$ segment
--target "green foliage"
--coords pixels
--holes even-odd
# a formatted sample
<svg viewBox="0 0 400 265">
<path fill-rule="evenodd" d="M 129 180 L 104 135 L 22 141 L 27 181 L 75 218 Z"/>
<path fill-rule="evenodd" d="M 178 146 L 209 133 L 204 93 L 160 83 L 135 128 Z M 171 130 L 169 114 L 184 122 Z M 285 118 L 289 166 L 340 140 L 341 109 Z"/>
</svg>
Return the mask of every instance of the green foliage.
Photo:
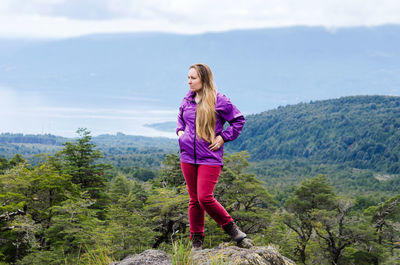
<svg viewBox="0 0 400 265">
<path fill-rule="evenodd" d="M 193 252 L 192 254 L 191 244 L 189 240 L 177 240 L 172 242 L 172 249 L 171 260 L 173 265 L 191 265 L 193 262 Z"/>
<path fill-rule="evenodd" d="M 175 139 L 134 136 L 118 133 L 115 135 L 100 135 L 92 138 L 93 142 L 105 156 L 98 161 L 102 163 L 112 164 L 116 169 L 115 175 L 120 171 L 124 174 L 130 177 L 134 177 L 144 181 L 148 179 L 154 178 L 166 154 L 177 151 L 177 142 Z M 64 143 L 74 141 L 74 139 L 70 139 L 47 134 L 45 135 L 26 135 L 20 134 L 2 133 L 0 136 L 0 156 L 5 157 L 0 159 L 0 173 L 1 169 L 2 159 L 9 159 L 17 154 L 21 154 L 31 165 L 39 165 L 42 161 L 38 154 L 46 153 L 53 155 L 62 149 Z"/>
<path fill-rule="evenodd" d="M 62 248 L 67 253 L 78 253 L 85 244 L 94 245 L 100 240 L 104 240 L 105 236 L 103 235 L 104 231 L 101 228 L 103 223 L 96 216 L 96 211 L 90 208 L 95 203 L 85 191 L 78 197 L 71 197 L 64 201 L 59 205 L 51 207 L 51 211 L 55 213 L 52 219 L 52 225 L 45 232 L 48 244 L 55 248 Z"/>
<path fill-rule="evenodd" d="M 305 265 L 307 258 L 306 249 L 313 232 L 313 210 L 329 210 L 333 208 L 335 200 L 333 189 L 326 180 L 325 176 L 318 176 L 307 180 L 303 181 L 300 187 L 295 190 L 293 194 L 286 203 L 285 207 L 289 213 L 284 213 L 284 223 L 297 234 L 297 244 L 295 253 L 299 255 L 299 260 Z"/>
<path fill-rule="evenodd" d="M 79 264 L 88 265 L 108 265 L 112 263 L 115 259 L 111 256 L 110 251 L 109 249 L 103 246 L 96 246 L 96 247 L 88 249 L 86 249 L 85 253 L 80 257 Z"/>
<path fill-rule="evenodd" d="M 258 114 L 246 116 L 246 124 L 241 135 L 236 141 L 229 145 L 230 149 L 236 151 L 246 150 L 252 155 L 252 159 L 258 161 L 270 159 L 287 159 L 304 158 L 314 163 L 339 164 L 362 169 L 372 169 L 378 171 L 399 174 L 400 170 L 399 162 L 400 154 L 400 118 L 398 114 L 400 110 L 400 98 L 384 96 L 355 96 L 329 100 L 325 100 L 286 106 Z"/>
<path fill-rule="evenodd" d="M 177 154 L 162 155 L 159 149 L 154 159 L 142 164 L 125 159 L 121 160 L 121 167 L 111 169 L 103 162 L 119 155 L 127 156 L 130 151 L 117 148 L 110 150 L 115 156 L 103 158 L 87 131 L 82 128 L 80 138 L 65 144 L 63 149 L 55 155 L 43 155 L 38 158 L 39 164 L 29 165 L 21 155 L 0 160 L 0 264 L 109 264 L 126 256 L 153 247 L 163 248 L 175 254 L 178 263 L 187 264 L 190 254 L 187 207 L 189 198 Z M 369 170 L 361 170 L 339 165 L 319 164 L 302 159 L 290 160 L 270 160 L 250 164 L 248 152 L 240 152 L 225 157 L 224 166 L 214 195 L 256 244 L 278 244 L 282 253 L 290 258 L 306 264 L 395 264 L 400 252 L 394 247 L 400 241 L 399 176 L 379 173 Z M 214 247 L 229 238 L 211 218 L 206 216 L 205 247 Z M 222 255 L 213 259 L 213 264 L 227 264 Z M 126 143 L 132 139 L 127 136 L 120 135 Z M 119 137 L 104 137 L 112 142 Z M 149 169 L 149 165 L 155 165 L 158 160 L 160 164 Z M 138 155 L 152 155 L 144 152 Z"/>
<path fill-rule="evenodd" d="M 162 187 L 177 187 L 184 186 L 185 184 L 185 180 L 181 170 L 180 160 L 178 156 L 175 154 L 168 154 L 163 161 L 159 176 L 154 184 L 158 185 Z"/>
<path fill-rule="evenodd" d="M 74 184 L 70 182 L 71 177 L 67 175 L 60 175 L 50 164 L 43 164 L 32 169 L 25 164 L 21 163 L 12 168 L 5 174 L 0 176 L 0 214 L 14 214 L 12 218 L 6 218 L 0 221 L 0 230 L 6 231 L 9 230 L 5 240 L 7 243 L 2 245 L 2 251 L 8 253 L 14 253 L 15 258 L 20 258 L 29 248 L 36 248 L 45 243 L 43 235 L 44 229 L 50 225 L 54 213 L 51 208 L 65 200 L 68 193 L 73 193 L 77 192 L 77 188 Z M 40 238 L 40 241 L 36 241 L 36 237 Z M 17 219 L 13 218 L 20 217 Z"/>
<path fill-rule="evenodd" d="M 113 193 L 113 203 L 108 206 L 107 211 L 107 219 L 106 233 L 108 237 L 110 237 L 109 247 L 115 258 L 120 259 L 130 254 L 140 252 L 145 250 L 151 246 L 157 233 L 154 231 L 154 227 L 151 221 L 145 218 L 142 211 L 143 203 L 141 200 L 141 194 L 135 192 L 133 182 L 132 185 L 126 185 L 130 188 L 124 193 L 119 194 Z"/>
<path fill-rule="evenodd" d="M 190 241 L 186 240 L 179 239 L 172 242 L 172 247 L 171 260 L 173 265 L 197 265 L 198 263 L 199 262 L 194 262 L 193 257 L 193 252 L 192 250 Z M 217 255 L 209 257 L 209 264 L 212 265 L 221 265 L 238 264 L 235 262 L 231 262 L 229 258 L 224 257 L 223 253 L 223 249 L 221 249 L 221 251 Z"/>
<path fill-rule="evenodd" d="M 369 217 L 353 207 L 353 201 L 338 197 L 324 177 L 320 176 L 302 182 L 285 204 L 288 213 L 282 215 L 283 223 L 296 234 L 297 245 L 294 249 L 294 259 L 303 264 L 355 264 L 380 264 L 393 256 L 392 244 L 383 245 L 379 242 L 380 234 L 373 222 L 383 223 L 375 220 L 383 217 L 381 213 L 385 212 L 390 220 L 397 214 L 397 197 L 393 197 L 379 207 L 375 206 L 369 207 L 366 211 Z M 386 235 L 392 235 L 391 239 L 398 239 L 398 231 L 388 229 Z M 271 237 L 281 243 L 286 235 L 278 230 L 280 236 Z M 284 253 L 291 257 L 291 253 L 284 247 Z M 293 238 L 287 235 L 288 243 Z M 393 226 L 394 228 L 398 223 L 397 218 Z M 393 215 L 388 214 L 391 211 Z"/>
<path fill-rule="evenodd" d="M 187 191 L 183 189 L 178 193 L 177 191 L 163 188 L 155 188 L 151 193 L 146 202 L 144 209 L 150 219 L 155 227 L 155 231 L 159 234 L 153 246 L 155 249 L 163 242 L 170 242 L 172 235 L 178 232 L 185 233 L 186 229 L 186 224 L 188 224 L 188 217 L 187 210 L 189 199 Z"/>
<path fill-rule="evenodd" d="M 304 214 L 309 215 L 312 210 L 317 209 L 331 209 L 334 205 L 335 197 L 333 189 L 324 176 L 321 175 L 316 177 L 303 181 L 300 187 L 294 191 L 293 197 L 290 197 L 286 203 L 286 209 L 290 212 L 300 215 Z"/>
<path fill-rule="evenodd" d="M 281 214 L 280 211 L 276 211 L 272 216 L 269 224 L 267 228 L 263 229 L 256 234 L 252 236 L 253 241 L 255 245 L 260 245 L 264 246 L 267 245 L 272 244 L 278 248 L 280 253 L 289 258 L 293 260 L 298 259 L 294 253 L 297 245 L 297 234 L 288 228 L 284 223 L 285 215 Z"/>
<path fill-rule="evenodd" d="M 338 165 L 320 164 L 313 164 L 308 161 L 303 159 L 299 160 L 271 160 L 260 162 L 252 163 L 249 168 L 249 172 L 256 174 L 258 178 L 264 182 L 276 200 L 279 206 L 283 206 L 297 185 L 308 178 L 320 175 L 325 175 L 331 184 L 340 195 L 353 197 L 360 196 L 364 196 L 376 201 L 376 204 L 385 200 L 390 196 L 400 193 L 400 175 L 395 174 L 393 175 L 383 174 L 369 170 L 361 170 Z"/>
<path fill-rule="evenodd" d="M 214 193 L 215 198 L 225 207 L 230 214 L 245 232 L 250 234 L 255 233 L 268 226 L 270 219 L 272 209 L 274 209 L 275 203 L 263 183 L 254 176 L 256 175 L 245 173 L 249 165 L 248 159 L 250 155 L 246 152 L 242 152 L 225 157 L 224 163 L 225 165 L 220 177 L 219 182 L 216 186 Z"/>
<path fill-rule="evenodd" d="M 93 141 L 105 155 L 102 161 L 111 164 L 116 168 L 120 170 L 129 177 L 134 177 L 144 181 L 151 178 L 154 178 L 156 171 L 160 168 L 165 156 L 168 154 L 176 151 L 178 147 L 176 139 L 137 136 L 133 136 L 117 133 L 117 135 L 100 135 L 93 138 Z M 146 169 L 146 172 L 141 172 L 141 169 Z"/>
<path fill-rule="evenodd" d="M 118 173 L 115 174 L 123 174 L 132 178 L 142 181 L 147 181 L 156 178 L 157 174 L 157 170 L 151 169 L 143 168 L 136 166 L 128 166 L 124 167 L 121 167 L 117 169 L 113 170 Z"/>
<path fill-rule="evenodd" d="M 72 178 L 72 182 L 88 193 L 93 202 L 92 208 L 99 209 L 103 209 L 107 203 L 108 199 L 106 194 L 104 191 L 106 186 L 107 178 L 108 178 L 105 173 L 107 169 L 111 168 L 111 166 L 107 164 L 97 162 L 99 158 L 103 158 L 100 151 L 95 149 L 95 145 L 91 141 L 90 132 L 83 128 L 76 130 L 80 137 L 74 142 L 66 142 L 63 149 L 55 155 L 55 159 L 51 160 L 55 167 L 59 169 L 64 174 L 69 174 Z M 103 212 L 98 212 L 100 217 Z"/>
<path fill-rule="evenodd" d="M 21 155 L 31 163 L 34 164 L 38 164 L 38 161 L 35 157 L 35 155 L 43 153 L 54 153 L 61 149 L 62 144 L 68 139 L 48 134 L 43 135 L 39 135 L 4 133 L 0 133 L 0 155 L 8 159 L 16 155 Z"/>
<path fill-rule="evenodd" d="M 111 167 L 110 166 L 102 163 L 96 163 L 96 159 L 103 157 L 100 151 L 95 149 L 95 145 L 91 141 L 90 132 L 85 129 L 80 129 L 76 132 L 81 136 L 75 143 L 69 142 L 64 143 L 64 147 L 59 154 L 62 158 L 61 168 L 62 172 L 71 176 L 72 176 L 72 182 L 79 185 L 82 189 L 87 191 L 91 198 L 99 201 L 104 200 L 105 195 L 102 191 L 104 190 L 106 181 L 105 170 Z"/>
<path fill-rule="evenodd" d="M 329 261 L 333 264 L 343 264 L 346 258 L 343 254 L 347 247 L 351 246 L 353 243 L 362 241 L 362 236 L 357 228 L 360 224 L 360 218 L 353 219 L 349 216 L 351 204 L 351 202 L 338 200 L 335 206 L 335 209 L 327 210 L 315 210 L 313 213 L 314 229 L 320 240 L 320 245 L 329 257 Z"/>
<path fill-rule="evenodd" d="M 399 225 L 400 215 L 400 194 L 399 194 L 376 206 L 371 206 L 365 211 L 367 215 L 371 216 L 371 222 L 373 223 L 377 233 L 377 241 L 380 245 L 384 244 L 388 244 L 393 251 L 394 246 L 393 245 L 394 242 L 400 242 L 400 229 Z"/>
<path fill-rule="evenodd" d="M 61 146 L 66 140 L 66 138 L 56 136 L 48 134 L 42 135 L 37 135 L 27 134 L 25 135 L 20 133 L 16 134 L 10 133 L 1 133 L 0 136 L 0 143 L 8 143 L 6 144 L 15 143 L 37 144 L 54 145 L 56 145 Z"/>
<path fill-rule="evenodd" d="M 210 257 L 210 265 L 228 265 L 232 264 L 235 265 L 238 263 L 236 262 L 231 262 L 229 258 L 225 258 L 223 254 L 223 249 L 222 249 L 219 254 Z"/>
<path fill-rule="evenodd" d="M 16 154 L 14 157 L 9 160 L 2 158 L 0 158 L 0 174 L 5 172 L 8 169 L 10 169 L 22 163 L 26 163 L 26 162 L 20 154 Z"/>
</svg>

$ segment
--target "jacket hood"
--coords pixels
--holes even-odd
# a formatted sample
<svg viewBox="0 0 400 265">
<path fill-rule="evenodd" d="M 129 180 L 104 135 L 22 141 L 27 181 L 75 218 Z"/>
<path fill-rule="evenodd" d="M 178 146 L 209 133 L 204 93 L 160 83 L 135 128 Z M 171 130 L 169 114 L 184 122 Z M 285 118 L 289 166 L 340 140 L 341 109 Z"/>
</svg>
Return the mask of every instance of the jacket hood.
<svg viewBox="0 0 400 265">
<path fill-rule="evenodd" d="M 189 90 L 187 94 L 186 94 L 184 98 L 188 100 L 194 100 L 195 94 L 193 91 Z"/>
<path fill-rule="evenodd" d="M 189 90 L 185 96 L 184 98 L 188 100 L 194 100 L 195 95 L 195 91 L 194 93 L 193 91 L 189 89 Z M 217 90 L 216 93 L 216 94 L 218 98 L 218 94 L 219 94 Z"/>
</svg>

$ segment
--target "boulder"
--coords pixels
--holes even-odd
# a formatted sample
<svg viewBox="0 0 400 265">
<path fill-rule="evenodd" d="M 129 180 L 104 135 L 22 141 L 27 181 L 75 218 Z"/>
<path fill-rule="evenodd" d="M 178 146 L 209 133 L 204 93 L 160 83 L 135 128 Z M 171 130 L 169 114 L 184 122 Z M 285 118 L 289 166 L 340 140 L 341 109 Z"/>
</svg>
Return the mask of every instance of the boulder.
<svg viewBox="0 0 400 265">
<path fill-rule="evenodd" d="M 192 258 L 193 262 L 191 264 L 196 265 L 227 264 L 238 265 L 297 265 L 293 261 L 281 255 L 275 247 L 271 246 L 255 246 L 248 249 L 238 247 L 227 244 L 222 244 L 216 248 L 199 250 L 193 252 Z M 146 250 L 140 254 L 132 255 L 119 262 L 115 262 L 109 265 L 172 265 L 170 257 L 164 251 L 158 250 Z"/>
<path fill-rule="evenodd" d="M 219 264 L 251 265 L 295 265 L 295 263 L 289 259 L 281 255 L 275 247 L 271 246 L 255 246 L 248 249 L 244 248 L 240 248 L 236 246 L 230 246 L 222 243 L 219 247 L 211 249 L 205 249 L 198 251 L 194 251 L 193 258 L 194 264 L 202 265 Z"/>
<path fill-rule="evenodd" d="M 163 251 L 159 250 L 150 249 L 138 254 L 132 255 L 127 257 L 121 261 L 119 262 L 115 262 L 109 265 L 170 265 L 172 264 L 169 256 Z"/>
</svg>

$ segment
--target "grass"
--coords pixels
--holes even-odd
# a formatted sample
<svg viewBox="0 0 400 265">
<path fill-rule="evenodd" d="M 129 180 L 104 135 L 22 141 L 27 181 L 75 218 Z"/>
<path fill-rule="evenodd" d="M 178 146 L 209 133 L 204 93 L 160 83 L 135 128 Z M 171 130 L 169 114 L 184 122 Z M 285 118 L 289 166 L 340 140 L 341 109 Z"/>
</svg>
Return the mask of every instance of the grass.
<svg viewBox="0 0 400 265">
<path fill-rule="evenodd" d="M 179 240 L 173 241 L 172 248 L 171 260 L 173 265 L 197 265 L 197 264 L 193 259 L 193 253 L 191 247 L 191 242 L 187 240 L 177 239 Z M 229 259 L 229 258 L 224 257 L 223 249 L 218 255 L 212 256 L 209 257 L 210 265 L 230 265 L 232 264 Z"/>
<path fill-rule="evenodd" d="M 223 252 L 223 248 L 220 253 L 218 255 L 210 257 L 210 261 L 211 261 L 210 265 L 230 265 L 231 263 L 228 257 L 227 261 L 224 257 Z"/>
<path fill-rule="evenodd" d="M 103 246 L 98 246 L 97 248 L 93 249 L 87 249 L 86 253 L 81 256 L 79 264 L 92 265 L 107 265 L 111 264 L 114 260 L 110 253 L 109 249 Z"/>
<path fill-rule="evenodd" d="M 173 241 L 172 251 L 171 260 L 173 265 L 192 265 L 193 263 L 193 254 L 191 248 L 191 242 L 187 240 L 182 240 L 180 239 L 176 241 Z"/>
</svg>

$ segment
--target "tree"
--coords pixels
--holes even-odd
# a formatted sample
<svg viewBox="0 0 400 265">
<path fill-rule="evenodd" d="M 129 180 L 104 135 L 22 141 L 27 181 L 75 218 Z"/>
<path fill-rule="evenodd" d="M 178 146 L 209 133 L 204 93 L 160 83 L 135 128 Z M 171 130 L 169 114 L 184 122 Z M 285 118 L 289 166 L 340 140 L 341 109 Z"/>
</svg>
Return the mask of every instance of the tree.
<svg viewBox="0 0 400 265">
<path fill-rule="evenodd" d="M 307 260 L 306 249 L 307 245 L 311 237 L 313 230 L 313 218 L 312 214 L 315 209 L 325 210 L 323 209 L 329 210 L 333 208 L 335 200 L 335 195 L 332 186 L 329 184 L 324 176 L 320 175 L 319 176 L 303 181 L 298 189 L 295 190 L 293 194 L 288 200 L 285 205 L 287 212 L 284 216 L 284 223 L 297 234 L 297 246 L 295 250 L 295 254 L 299 254 L 300 261 L 305 265 Z"/>
<path fill-rule="evenodd" d="M 127 196 L 132 192 L 133 186 L 133 182 L 127 179 L 127 177 L 123 175 L 119 174 L 110 182 L 109 187 L 108 194 L 112 203 L 117 203 L 121 197 L 123 197 Z"/>
<path fill-rule="evenodd" d="M 352 205 L 350 201 L 338 200 L 335 205 L 335 207 L 332 211 L 321 209 L 323 210 L 317 210 L 313 213 L 314 227 L 317 235 L 323 242 L 319 245 L 329 254 L 329 259 L 332 265 L 342 264 L 338 262 L 342 259 L 344 250 L 355 242 L 360 241 L 360 235 L 356 229 L 358 220 L 353 220 L 349 217 L 350 209 Z"/>
<path fill-rule="evenodd" d="M 110 241 L 108 245 L 112 251 L 114 257 L 120 259 L 125 257 L 130 254 L 136 253 L 152 247 L 155 237 L 157 233 L 154 229 L 154 224 L 152 224 L 151 220 L 146 218 L 145 214 L 141 210 L 136 207 L 138 203 L 134 193 L 131 191 L 128 195 L 120 197 L 117 202 L 110 204 L 107 208 L 107 226 L 106 228 L 107 236 L 110 237 Z"/>
<path fill-rule="evenodd" d="M 366 215 L 371 216 L 371 221 L 377 233 L 377 237 L 376 241 L 379 245 L 388 246 L 389 249 L 392 256 L 394 255 L 393 248 L 394 250 L 394 242 L 400 241 L 400 202 L 400 195 L 397 195 L 390 198 L 384 202 L 377 206 L 371 206 L 365 211 Z"/>
<path fill-rule="evenodd" d="M 130 254 L 138 252 L 151 247 L 157 234 L 154 230 L 154 225 L 151 219 L 147 218 L 147 213 L 143 208 L 148 196 L 148 187 L 135 180 L 131 180 L 123 175 L 118 175 L 112 180 L 108 193 L 111 199 L 111 203 L 107 207 L 107 214 L 106 219 L 107 225 L 106 230 L 110 240 L 108 245 L 114 257 L 118 259 L 122 258 Z"/>
<path fill-rule="evenodd" d="M 51 209 L 53 206 L 58 205 L 66 199 L 68 193 L 73 194 L 77 194 L 77 187 L 71 181 L 71 176 L 59 174 L 48 162 L 32 168 L 22 163 L 9 170 L 6 174 L 0 175 L 0 231 L 4 231 L 4 242 L 0 249 L 3 253 L 7 253 L 10 261 L 14 261 L 34 249 L 43 248 L 47 248 L 47 242 L 44 235 L 44 231 L 51 226 L 54 213 Z"/>
<path fill-rule="evenodd" d="M 41 254 L 33 253 L 36 259 L 40 260 L 37 256 L 46 256 L 48 252 L 58 253 L 50 264 L 56 264 L 64 259 L 69 264 L 76 264 L 81 254 L 85 252 L 86 247 L 91 246 L 104 245 L 108 237 L 105 233 L 103 224 L 105 223 L 97 218 L 96 210 L 91 208 L 95 201 L 88 196 L 88 192 L 84 191 L 78 196 L 70 196 L 60 204 L 53 206 L 50 210 L 54 213 L 51 226 L 45 230 L 45 235 L 48 246 Z M 29 260 L 29 255 L 24 260 Z"/>
<path fill-rule="evenodd" d="M 159 186 L 164 188 L 169 187 L 169 188 L 174 187 L 180 187 L 186 185 L 184 177 L 181 170 L 180 160 L 178 156 L 175 154 L 167 154 L 164 159 L 162 163 L 162 167 L 160 171 L 160 175 L 159 176 L 154 183 Z"/>
<path fill-rule="evenodd" d="M 0 158 L 0 174 L 2 174 L 8 169 L 10 169 L 22 163 L 26 163 L 26 161 L 20 154 L 16 154 L 15 156 L 8 161 L 8 160 L 4 158 Z"/>
<path fill-rule="evenodd" d="M 223 170 L 215 189 L 215 197 L 225 208 L 246 233 L 252 234 L 266 228 L 270 222 L 271 212 L 275 205 L 275 203 L 266 188 L 263 182 L 257 179 L 255 175 L 247 173 L 246 172 L 250 164 L 248 160 L 250 156 L 247 152 L 241 152 L 225 157 Z"/>
<path fill-rule="evenodd" d="M 163 188 L 155 188 L 151 193 L 146 202 L 144 209 L 147 214 L 148 218 L 150 218 L 155 227 L 155 230 L 158 234 L 155 243 L 153 244 L 153 248 L 157 248 L 162 242 L 170 242 L 172 236 L 178 232 L 185 233 L 188 222 L 188 213 L 187 209 L 189 201 L 188 191 L 182 189 L 179 193 L 176 190 Z"/>
<path fill-rule="evenodd" d="M 103 157 L 100 151 L 95 149 L 95 144 L 91 143 L 91 138 L 89 130 L 81 129 L 76 130 L 80 137 L 74 142 L 68 142 L 64 143 L 64 148 L 56 155 L 59 159 L 61 172 L 72 176 L 72 182 L 79 185 L 83 191 L 87 191 L 91 199 L 95 200 L 93 207 L 99 209 L 104 209 L 107 199 L 105 192 L 104 192 L 106 184 L 107 178 L 105 174 L 105 171 L 110 168 L 110 165 L 95 162 L 98 159 Z"/>
<path fill-rule="evenodd" d="M 389 199 L 383 203 L 376 207 L 372 207 L 367 211 L 375 211 L 372 222 L 373 221 L 376 229 L 378 233 L 378 244 L 382 244 L 384 237 L 393 243 L 394 235 L 395 230 L 392 222 L 397 216 L 397 221 L 400 216 L 400 194 Z"/>
</svg>

